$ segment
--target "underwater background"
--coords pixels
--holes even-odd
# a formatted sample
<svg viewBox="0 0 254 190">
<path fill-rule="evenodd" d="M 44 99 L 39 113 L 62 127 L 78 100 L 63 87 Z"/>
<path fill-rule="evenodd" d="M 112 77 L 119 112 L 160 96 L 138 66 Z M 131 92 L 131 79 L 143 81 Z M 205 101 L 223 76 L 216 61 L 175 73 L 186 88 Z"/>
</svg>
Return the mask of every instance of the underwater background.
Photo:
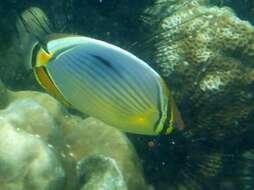
<svg viewBox="0 0 254 190">
<path fill-rule="evenodd" d="M 254 57 L 254 0 L 248 0 L 82 0 L 61 0 L 57 1 L 47 0 L 7 0 L 0 2 L 0 109 L 0 190 L 132 190 L 253 190 L 254 186 Z M 151 65 L 166 80 L 181 113 L 186 126 L 185 131 L 176 131 L 170 136 L 158 136 L 154 137 L 130 134 L 126 134 L 95 119 L 66 108 L 59 102 L 44 92 L 42 88 L 38 85 L 32 72 L 26 70 L 20 42 L 20 35 L 17 30 L 16 23 L 18 16 L 31 7 L 39 7 L 45 12 L 51 22 L 55 33 L 79 34 L 102 40 L 116 45 L 133 53 Z"/>
</svg>

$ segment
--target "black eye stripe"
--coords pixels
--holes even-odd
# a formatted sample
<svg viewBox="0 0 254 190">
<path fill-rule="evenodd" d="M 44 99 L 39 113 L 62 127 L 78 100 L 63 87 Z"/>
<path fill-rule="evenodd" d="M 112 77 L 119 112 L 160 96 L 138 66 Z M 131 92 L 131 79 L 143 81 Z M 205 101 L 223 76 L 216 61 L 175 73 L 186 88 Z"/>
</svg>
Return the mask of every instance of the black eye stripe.
<svg viewBox="0 0 254 190">
<path fill-rule="evenodd" d="M 36 61 L 37 55 L 41 47 L 41 46 L 38 42 L 33 48 L 32 53 L 32 57 L 31 62 L 32 68 L 36 66 Z"/>
</svg>

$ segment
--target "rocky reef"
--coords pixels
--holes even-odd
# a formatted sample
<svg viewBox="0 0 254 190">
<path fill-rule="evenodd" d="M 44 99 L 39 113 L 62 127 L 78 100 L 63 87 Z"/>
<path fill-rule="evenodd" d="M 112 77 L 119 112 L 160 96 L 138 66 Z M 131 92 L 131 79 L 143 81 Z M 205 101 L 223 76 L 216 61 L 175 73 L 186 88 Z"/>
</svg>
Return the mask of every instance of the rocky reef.
<svg viewBox="0 0 254 190">
<path fill-rule="evenodd" d="M 206 6 L 204 2 L 192 1 L 191 2 L 185 1 L 180 1 L 174 6 L 163 2 L 164 6 L 169 6 L 172 12 L 157 23 L 157 34 L 153 35 L 151 40 L 154 44 L 152 57 L 154 65 L 159 68 L 162 74 L 168 82 L 180 107 L 182 106 L 184 110 L 190 110 L 184 114 L 188 117 L 189 126 L 201 127 L 209 128 L 216 133 L 216 129 L 226 128 L 232 135 L 232 130 L 245 130 L 249 124 L 253 123 L 252 115 L 253 109 L 253 69 L 254 43 L 253 39 L 254 33 L 254 28 L 249 22 L 240 20 L 229 8 L 223 8 Z M 153 19 L 156 12 L 153 8 L 147 10 Z M 190 109 L 184 109 L 185 106 L 190 106 Z M 195 112 L 195 116 L 191 115 Z"/>
<path fill-rule="evenodd" d="M 25 70 L 23 58 L 18 42 L 19 38 L 15 29 L 15 24 L 17 15 L 30 6 L 38 6 L 46 12 L 52 22 L 56 32 L 77 33 L 105 40 L 130 50 L 149 63 L 162 75 L 170 88 L 187 127 L 183 132 L 176 131 L 172 136 L 155 138 L 131 135 L 126 135 L 92 118 L 85 118 L 72 114 L 51 96 L 35 91 L 11 91 L 0 84 L 0 160 L 0 170 L 1 190 L 33 189 L 38 190 L 78 189 L 83 190 L 103 189 L 140 190 L 154 189 L 145 182 L 153 183 L 155 190 L 212 190 L 216 189 L 249 190 L 254 188 L 253 152 L 254 144 L 253 138 L 254 110 L 254 33 L 252 7 L 252 1 L 194 0 L 178 0 L 134 1 L 96 1 L 89 0 L 80 2 L 72 0 L 64 1 L 48 1 L 44 3 L 38 0 L 20 1 L 1 3 L 0 12 L 4 16 L 0 20 L 1 25 L 7 26 L 0 30 L 0 69 L 1 77 L 7 85 L 13 89 L 42 90 L 36 85 L 33 75 Z M 11 10 L 5 15 L 5 9 Z"/>
<path fill-rule="evenodd" d="M 1 96 L 1 100 L 0 123 L 1 127 L 0 144 L 0 168 L 1 190 L 21 190 L 25 189 L 42 190 L 74 189 L 91 190 L 107 189 L 114 190 L 124 190 L 131 189 L 136 190 L 153 188 L 146 185 L 143 175 L 141 166 L 133 146 L 123 133 L 92 118 L 82 118 L 68 114 L 65 108 L 53 98 L 46 94 L 32 91 L 24 91 L 14 92 L 6 89 L 2 83 L 0 88 Z"/>
<path fill-rule="evenodd" d="M 166 154 L 160 161 L 173 156 L 183 160 L 180 169 L 171 176 L 179 174 L 180 177 L 173 180 L 174 184 L 164 184 L 159 189 L 211 189 L 221 188 L 225 186 L 230 189 L 239 189 L 233 178 L 239 179 L 231 166 L 235 164 L 241 153 L 254 146 L 252 138 L 254 118 L 254 65 L 253 61 L 254 53 L 254 27 L 247 21 L 242 20 L 228 7 L 211 6 L 208 1 L 202 0 L 185 1 L 181 0 L 172 1 L 166 0 L 158 0 L 144 11 L 143 22 L 150 32 L 146 34 L 143 45 L 147 52 L 146 59 L 150 60 L 154 68 L 158 69 L 168 83 L 186 124 L 186 131 L 176 135 L 173 141 L 175 148 L 172 154 Z M 212 175 L 207 173 L 203 163 L 204 159 L 211 164 Z M 172 140 L 163 143 L 161 148 L 166 152 L 172 141 Z M 164 167 L 169 171 L 173 166 L 168 162 Z M 181 146 L 182 141 L 177 139 L 185 139 L 185 146 Z M 197 148 L 196 156 L 192 154 L 199 145 L 203 148 Z M 198 168 L 203 168 L 201 173 L 197 174 Z M 192 169 L 191 165 L 197 165 L 196 169 Z M 209 150 L 202 156 L 204 149 Z M 191 172 L 185 171 L 188 166 Z M 159 170 L 163 170 L 161 166 Z"/>
<path fill-rule="evenodd" d="M 183 104 L 192 105 L 190 111 L 196 113 L 196 116 L 191 119 L 195 124 L 196 128 L 200 122 L 203 128 L 207 123 L 213 131 L 221 126 L 235 128 L 240 125 L 243 130 L 247 128 L 246 124 L 254 123 L 251 116 L 253 111 L 253 69 L 254 43 L 253 39 L 254 33 L 254 28 L 249 22 L 240 20 L 229 8 L 223 8 L 206 6 L 207 3 L 195 1 L 183 1 L 179 1 L 176 6 L 168 4 L 164 2 L 164 6 L 169 6 L 169 9 L 173 9 L 172 13 L 159 21 L 156 33 L 158 35 L 152 36 L 152 41 L 154 42 L 153 61 L 166 79 L 172 89 L 179 104 Z M 153 15 L 153 9 L 148 9 L 151 15 Z M 208 118 L 210 114 L 214 118 Z M 244 120 L 239 124 L 239 120 Z M 200 110 L 199 112 L 194 110 Z"/>
</svg>

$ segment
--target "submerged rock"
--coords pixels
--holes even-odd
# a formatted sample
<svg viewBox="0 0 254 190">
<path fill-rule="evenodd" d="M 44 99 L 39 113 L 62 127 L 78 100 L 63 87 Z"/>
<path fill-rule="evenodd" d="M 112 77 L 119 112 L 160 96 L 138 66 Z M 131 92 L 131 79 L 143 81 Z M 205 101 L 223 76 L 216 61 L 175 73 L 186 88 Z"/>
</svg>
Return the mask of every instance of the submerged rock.
<svg viewBox="0 0 254 190">
<path fill-rule="evenodd" d="M 49 113 L 47 109 L 46 109 L 36 102 L 28 98 L 25 99 L 13 101 L 5 110 L 1 111 L 0 112 L 1 116 L 11 124 L 18 130 L 21 130 L 39 137 L 43 140 L 47 142 L 50 142 L 50 138 L 57 138 L 59 135 L 59 130 L 55 124 L 55 122 L 53 118 Z"/>
<path fill-rule="evenodd" d="M 118 130 L 103 123 L 93 118 L 88 118 L 81 122 L 65 136 L 65 140 L 71 148 L 71 153 L 76 160 L 85 160 L 93 156 L 100 155 L 104 157 L 100 159 L 107 159 L 111 158 L 112 160 L 106 162 L 111 164 L 110 165 L 114 164 L 114 170 L 119 170 L 118 178 L 122 175 L 127 188 L 133 190 L 146 189 L 148 188 L 144 180 L 141 167 L 140 162 L 134 148 L 130 142 L 124 134 Z M 80 170 L 79 173 L 83 173 Z M 104 182 L 108 183 L 107 181 Z"/>
<path fill-rule="evenodd" d="M 145 183 L 140 164 L 134 148 L 125 135 L 121 132 L 93 118 L 84 119 L 77 116 L 70 115 L 64 107 L 49 95 L 40 92 L 26 91 L 13 92 L 0 85 L 0 103 L 1 107 L 0 114 L 0 173 L 1 189 L 6 190 L 21 190 L 25 189 L 44 190 L 76 189 L 89 190 L 125 189 L 138 190 L 151 188 Z"/>
<path fill-rule="evenodd" d="M 253 147 L 253 143 L 254 103 L 254 66 L 253 62 L 254 52 L 254 28 L 249 22 L 239 19 L 229 7 L 210 6 L 206 0 L 195 0 L 191 1 L 181 0 L 157 0 L 154 5 L 145 10 L 145 15 L 143 19 L 145 27 L 150 28 L 151 32 L 146 34 L 144 42 L 144 48 L 154 67 L 159 70 L 167 82 L 185 122 L 186 128 L 184 132 L 175 134 L 174 144 L 170 144 L 170 139 L 160 146 L 167 150 L 174 146 L 178 148 L 171 148 L 172 153 L 160 152 L 161 160 L 171 160 L 172 156 L 182 158 L 182 166 L 173 174 L 169 174 L 159 185 L 165 183 L 160 189 L 214 189 L 219 188 L 214 181 L 219 181 L 230 176 L 230 171 L 227 166 L 227 162 L 239 152 L 245 151 L 248 147 L 242 142 L 252 142 L 248 145 Z M 213 176 L 205 174 L 207 167 L 198 174 L 199 167 L 189 169 L 187 175 L 185 169 L 189 166 L 204 166 L 209 157 L 209 153 L 203 150 L 207 148 L 216 152 L 216 159 L 221 161 L 211 167 L 211 171 L 216 171 Z M 195 151 L 192 147 L 192 143 L 202 145 L 195 153 L 200 156 L 192 157 Z M 176 167 L 170 163 L 163 167 L 169 171 Z M 179 138 L 185 139 L 187 143 L 181 147 L 178 143 Z M 236 186 L 234 178 L 240 178 L 238 173 L 229 182 Z M 149 179 L 155 178 L 148 169 Z M 173 184 L 168 182 L 173 178 Z M 175 180 L 174 176 L 181 176 Z M 148 155 L 143 155 L 145 160 Z"/>
<path fill-rule="evenodd" d="M 180 0 L 175 2 L 158 0 L 152 7 L 146 10 L 146 14 L 151 15 L 145 21 L 150 21 L 151 26 L 156 28 L 155 32 L 150 34 L 150 38 L 149 42 L 152 52 L 151 58 L 167 81 L 171 89 L 188 128 L 211 130 L 216 138 L 220 138 L 218 134 L 224 136 L 242 133 L 251 128 L 253 123 L 254 101 L 253 87 L 254 81 L 253 56 L 254 58 L 254 28 L 249 22 L 241 20 L 230 9 L 225 7 L 221 8 L 215 6 L 211 7 L 204 1 L 186 1 Z M 157 10 L 165 10 L 163 13 Z"/>
<path fill-rule="evenodd" d="M 80 181 L 84 182 L 84 186 L 80 189 L 83 190 L 117 190 L 121 189 L 122 190 L 126 190 L 128 189 L 126 183 L 120 170 L 117 164 L 114 159 L 101 155 L 97 155 L 95 156 L 91 156 L 87 158 L 80 160 L 77 165 L 78 175 Z"/>
<path fill-rule="evenodd" d="M 187 127 L 186 131 L 179 135 L 186 140 L 185 145 L 180 141 L 167 141 L 162 145 L 166 152 L 159 152 L 152 158 L 144 158 L 149 161 L 145 167 L 156 168 L 150 171 L 157 170 L 156 180 L 160 183 L 164 183 L 162 189 L 217 189 L 211 181 L 220 178 L 224 171 L 227 158 L 224 154 L 241 151 L 247 147 L 236 146 L 239 142 L 253 137 L 254 109 L 254 72 L 253 68 L 254 46 L 254 30 L 251 24 L 238 18 L 231 9 L 224 7 L 208 6 L 208 0 L 158 0 L 151 7 L 146 10 L 144 20 L 151 32 L 144 32 L 148 38 L 147 47 L 141 48 L 144 55 L 148 49 L 148 58 L 167 80 L 182 114 Z M 0 85 L 0 106 L 5 122 L 12 126 L 18 127 L 24 135 L 41 136 L 35 143 L 40 144 L 46 155 L 48 150 L 45 144 L 49 144 L 54 150 L 51 157 L 63 170 L 65 174 L 65 190 L 82 188 L 95 189 L 106 187 L 114 188 L 143 189 L 149 188 L 145 183 L 136 153 L 129 141 L 122 133 L 92 118 L 85 119 L 71 115 L 56 101 L 51 97 L 43 93 L 27 91 L 19 92 L 11 92 Z M 137 38 L 130 36 L 120 36 L 131 29 L 133 34 L 140 30 L 139 36 L 144 34 L 141 29 L 129 26 L 137 26 L 136 19 L 140 8 L 126 23 L 122 21 L 122 17 L 116 17 L 117 13 L 125 10 L 122 15 L 127 18 L 129 14 L 127 6 L 116 3 L 120 9 L 116 12 L 108 11 L 115 9 L 114 1 L 109 2 L 110 9 L 103 7 L 103 3 L 88 1 L 79 6 L 68 0 L 66 9 L 62 9 L 64 5 L 57 3 L 49 10 L 51 17 L 61 31 L 71 31 L 89 34 L 111 41 L 117 44 Z M 2 65 L 0 69 L 5 81 L 15 81 L 10 85 L 21 88 L 20 81 L 25 75 L 18 74 L 23 68 L 21 57 L 14 48 L 10 48 L 7 52 L 1 52 L 6 59 L 2 59 Z M 243 181 L 252 185 L 249 179 L 253 175 L 248 173 Z M 164 171 L 158 170 L 158 166 L 154 164 L 156 159 L 161 159 L 160 166 Z M 107 27 L 87 27 L 86 23 L 90 23 L 94 21 L 95 25 Z M 110 183 L 108 176 L 117 179 L 119 183 Z M 204 151 L 205 147 L 211 146 L 210 141 L 214 143 L 211 151 Z M 21 183 L 25 180 L 15 178 L 13 184 Z M 199 143 L 199 139 L 209 139 L 208 142 Z M 3 180 L 8 186 L 9 180 L 3 175 Z M 232 184 L 232 180 L 223 186 L 228 187 Z M 62 29 L 66 22 L 72 25 Z M 147 170 L 149 177 L 155 174 Z M 61 8 L 60 12 L 55 12 L 55 8 Z M 83 17 L 78 14 L 85 11 Z M 24 150 L 23 154 L 31 154 Z M 15 37 L 12 44 L 16 44 Z M 76 167 L 77 162 L 81 167 Z M 194 148 L 196 142 L 198 148 Z M 31 145 L 31 151 L 35 148 Z M 72 23 L 66 20 L 71 19 Z M 24 110 L 19 108 L 24 106 Z M 145 146 L 141 146 L 142 151 Z M 5 187 L 11 189 L 11 186 Z M 57 175 L 53 176 L 58 179 Z M 172 148 L 175 144 L 176 148 Z"/>
<path fill-rule="evenodd" d="M 52 122 L 52 118 L 49 117 L 47 111 L 39 106 L 36 102 L 25 100 L 22 101 L 14 102 L 4 111 L 0 111 L 0 169 L 1 189 L 6 190 L 27 190 L 25 189 L 44 190 L 59 189 L 63 188 L 65 176 L 65 173 L 60 163 L 57 155 L 53 150 L 49 148 L 46 141 L 48 136 L 54 133 L 54 126 Z M 43 117 L 36 117 L 36 112 L 40 114 Z"/>
</svg>

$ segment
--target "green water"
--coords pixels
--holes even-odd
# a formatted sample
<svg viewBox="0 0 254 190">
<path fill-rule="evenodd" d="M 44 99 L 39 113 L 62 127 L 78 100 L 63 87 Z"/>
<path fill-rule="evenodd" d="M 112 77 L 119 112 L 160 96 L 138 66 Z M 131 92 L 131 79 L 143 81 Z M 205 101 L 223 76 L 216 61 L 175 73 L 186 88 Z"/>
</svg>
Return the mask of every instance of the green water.
<svg viewBox="0 0 254 190">
<path fill-rule="evenodd" d="M 138 190 L 142 189 L 169 190 L 254 190 L 254 129 L 254 26 L 254 2 L 250 0 L 243 1 L 237 0 L 195 0 L 162 0 L 158 2 L 151 0 L 68 0 L 62 1 L 8 0 L 0 2 L 0 78 L 5 87 L 0 86 L 0 119 L 0 129 L 4 132 L 0 137 L 0 190 L 56 190 L 63 189 L 98 190 L 119 189 Z M 21 13 L 30 7 L 39 7 L 45 12 L 52 24 L 53 32 L 58 33 L 78 34 L 102 40 L 116 45 L 133 53 L 148 63 L 163 77 L 170 89 L 187 128 L 182 131 L 174 130 L 173 135 L 152 137 L 140 135 L 126 134 L 129 141 L 114 131 L 108 131 L 96 123 L 94 133 L 85 122 L 86 130 L 75 131 L 71 126 L 75 128 L 86 116 L 71 108 L 63 108 L 52 100 L 28 93 L 15 95 L 14 91 L 28 91 L 45 92 L 36 81 L 32 71 L 25 68 L 21 41 L 16 26 L 17 19 Z M 35 150 L 44 148 L 44 144 L 53 144 L 54 150 L 49 153 L 45 147 L 46 158 L 36 164 L 46 165 L 42 173 L 30 164 L 39 157 Z M 4 123 L 9 121 L 13 128 L 21 128 L 27 136 L 17 135 Z M 7 106 L 23 98 L 34 98 L 35 103 L 22 102 L 15 104 L 13 109 Z M 39 141 L 28 140 L 29 134 L 46 135 Z M 71 153 L 77 156 L 67 158 L 61 155 Z M 6 87 L 13 92 L 6 94 Z M 76 142 L 78 138 L 87 140 L 80 140 L 80 145 Z M 16 147 L 13 151 L 5 147 Z M 40 118 L 39 112 L 45 113 Z M 59 129 L 59 134 L 53 131 Z M 46 168 L 54 168 L 51 170 L 44 170 Z M 96 144 L 97 133 L 99 138 Z"/>
</svg>

